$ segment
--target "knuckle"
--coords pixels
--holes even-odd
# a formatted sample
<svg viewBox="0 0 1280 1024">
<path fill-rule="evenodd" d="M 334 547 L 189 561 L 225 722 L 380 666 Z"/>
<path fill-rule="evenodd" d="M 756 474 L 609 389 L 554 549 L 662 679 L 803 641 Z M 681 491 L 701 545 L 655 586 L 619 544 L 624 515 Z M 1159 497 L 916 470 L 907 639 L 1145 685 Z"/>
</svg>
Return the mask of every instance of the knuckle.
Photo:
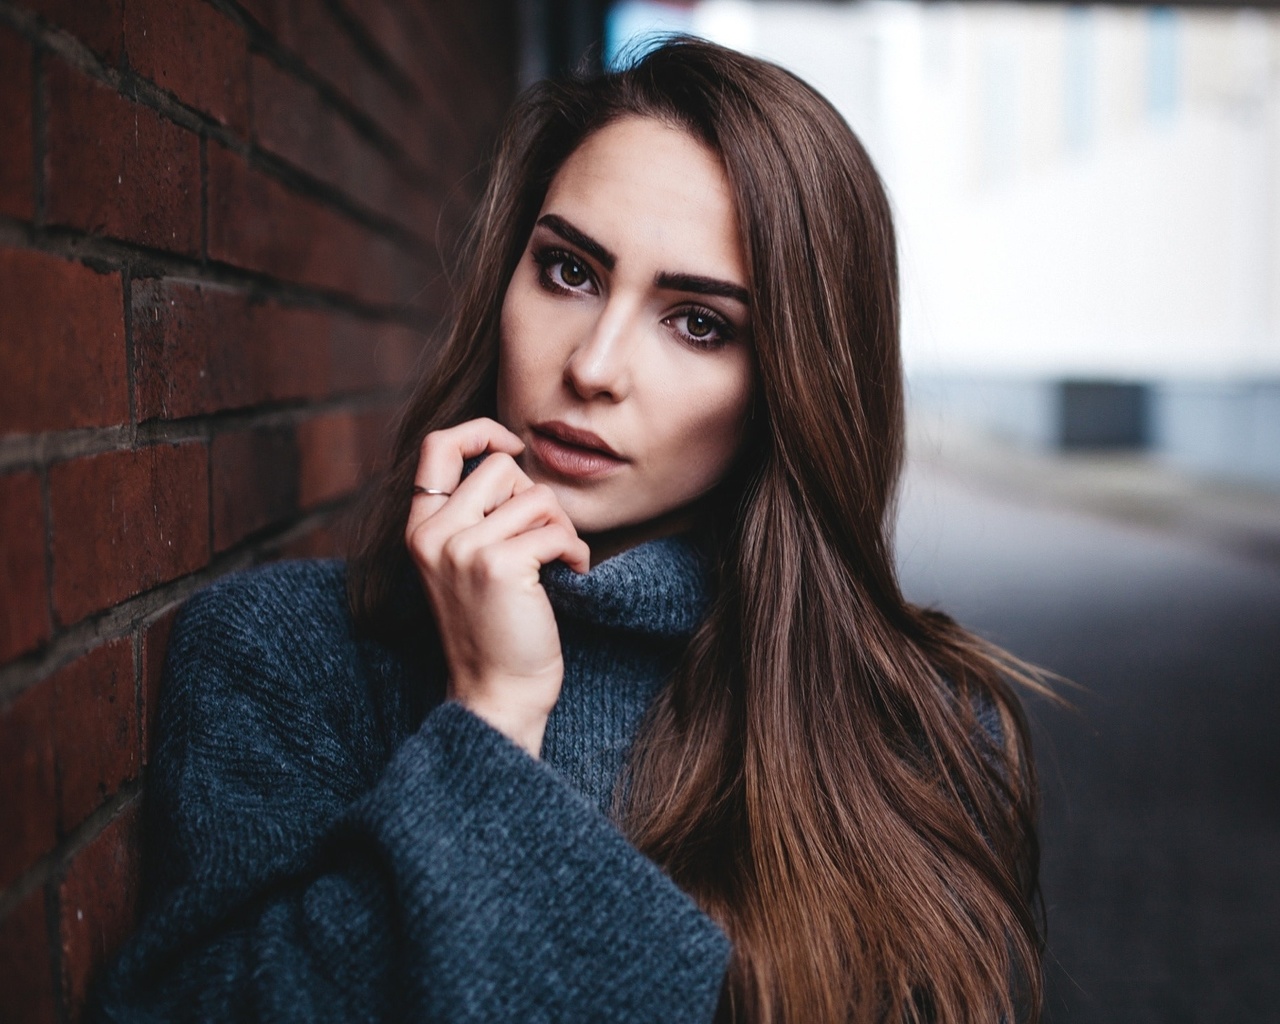
<svg viewBox="0 0 1280 1024">
<path fill-rule="evenodd" d="M 492 463 L 496 467 L 506 473 L 512 470 L 518 470 L 518 465 L 513 457 L 509 454 L 505 452 L 493 452 L 485 459 L 485 464 Z"/>
<path fill-rule="evenodd" d="M 468 562 L 469 556 L 466 543 L 459 539 L 459 535 L 456 534 L 447 538 L 439 546 L 440 563 L 456 567 L 464 565 Z"/>
<path fill-rule="evenodd" d="M 473 571 L 478 578 L 484 581 L 491 581 L 499 579 L 502 574 L 504 560 L 496 547 L 491 546 L 480 550 L 475 556 L 472 563 Z"/>
<path fill-rule="evenodd" d="M 434 542 L 434 533 L 426 522 L 406 531 L 406 543 L 412 555 L 421 563 L 431 565 L 435 563 L 439 545 Z"/>
<path fill-rule="evenodd" d="M 419 447 L 418 465 L 420 469 L 440 462 L 443 456 L 446 445 L 438 432 L 433 432 L 425 436 Z"/>
</svg>

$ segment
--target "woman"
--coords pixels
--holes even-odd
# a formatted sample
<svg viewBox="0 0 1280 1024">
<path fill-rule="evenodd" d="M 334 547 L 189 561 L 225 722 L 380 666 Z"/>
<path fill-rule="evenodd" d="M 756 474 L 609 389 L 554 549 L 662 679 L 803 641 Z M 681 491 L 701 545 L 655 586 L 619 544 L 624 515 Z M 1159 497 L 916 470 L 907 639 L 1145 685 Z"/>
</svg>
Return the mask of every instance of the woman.
<svg viewBox="0 0 1280 1024">
<path fill-rule="evenodd" d="M 374 497 L 352 562 L 274 565 L 221 582 L 189 602 L 172 635 L 149 801 L 152 876 L 143 927 L 97 993 L 105 1019 L 552 1021 L 983 1021 L 1035 1017 L 1039 998 L 1033 783 L 1024 720 L 1004 680 L 1023 673 L 942 615 L 908 606 L 895 583 L 888 532 L 903 443 L 895 251 L 888 205 L 866 153 L 831 106 L 788 72 L 704 42 L 674 39 L 618 75 L 534 87 L 513 111 L 471 232 L 450 332 L 401 419 L 392 467 Z"/>
</svg>

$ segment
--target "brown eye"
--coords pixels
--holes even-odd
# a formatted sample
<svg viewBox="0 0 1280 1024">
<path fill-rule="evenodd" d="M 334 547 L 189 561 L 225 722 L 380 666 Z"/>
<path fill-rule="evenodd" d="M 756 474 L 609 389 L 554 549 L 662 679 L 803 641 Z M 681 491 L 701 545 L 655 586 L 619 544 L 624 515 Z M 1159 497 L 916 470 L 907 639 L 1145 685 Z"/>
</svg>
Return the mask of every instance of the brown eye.
<svg viewBox="0 0 1280 1024">
<path fill-rule="evenodd" d="M 689 334 L 694 337 L 701 338 L 705 337 L 716 329 L 716 325 L 708 318 L 700 314 L 690 313 L 687 317 L 687 329 Z"/>
<path fill-rule="evenodd" d="M 586 269 L 578 260 L 568 259 L 561 264 L 561 278 L 565 284 L 571 287 L 579 287 L 589 279 Z"/>
</svg>

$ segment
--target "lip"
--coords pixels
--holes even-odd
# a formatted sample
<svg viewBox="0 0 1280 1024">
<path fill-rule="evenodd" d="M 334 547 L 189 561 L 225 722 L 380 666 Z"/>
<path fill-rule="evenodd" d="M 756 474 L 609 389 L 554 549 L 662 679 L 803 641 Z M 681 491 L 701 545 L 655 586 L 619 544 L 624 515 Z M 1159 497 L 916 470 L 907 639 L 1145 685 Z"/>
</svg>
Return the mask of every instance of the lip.
<svg viewBox="0 0 1280 1024">
<path fill-rule="evenodd" d="M 595 450 L 619 461 L 626 461 L 601 438 L 592 432 L 571 426 L 561 421 L 548 421 L 532 425 L 533 430 L 574 447 Z"/>
<path fill-rule="evenodd" d="M 564 478 L 581 480 L 601 476 L 619 468 L 627 461 L 612 451 L 598 436 L 586 431 L 581 431 L 558 422 L 549 422 L 535 425 L 531 428 L 530 449 L 541 464 L 554 474 Z"/>
</svg>

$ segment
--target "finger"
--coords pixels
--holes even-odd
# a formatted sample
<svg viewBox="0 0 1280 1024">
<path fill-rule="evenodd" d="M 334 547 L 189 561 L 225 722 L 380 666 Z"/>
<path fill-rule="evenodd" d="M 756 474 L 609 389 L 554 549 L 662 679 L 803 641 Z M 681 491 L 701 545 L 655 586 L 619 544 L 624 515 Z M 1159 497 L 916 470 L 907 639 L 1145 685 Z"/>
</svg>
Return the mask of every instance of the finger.
<svg viewBox="0 0 1280 1024">
<path fill-rule="evenodd" d="M 504 452 L 495 452 L 484 460 L 458 487 L 448 499 L 441 499 L 435 510 L 422 508 L 432 497 L 418 499 L 413 502 L 405 536 L 410 548 L 428 561 L 437 553 L 459 532 L 484 520 L 487 515 L 515 495 L 533 487 L 533 483 L 510 455 Z"/>
<path fill-rule="evenodd" d="M 482 417 L 427 434 L 421 446 L 418 465 L 414 481 L 418 486 L 453 491 L 459 483 L 465 461 L 485 452 L 504 452 L 513 456 L 520 453 L 525 444 L 518 436 L 493 419 Z"/>
<path fill-rule="evenodd" d="M 425 437 L 421 446 L 414 482 L 416 486 L 452 492 L 458 487 L 465 461 L 487 451 L 515 455 L 524 449 L 524 443 L 518 436 L 494 420 L 484 417 L 467 421 L 450 428 L 431 432 Z M 409 521 L 406 526 L 406 533 L 411 535 L 417 526 L 448 502 L 448 495 L 415 495 L 411 503 Z"/>
<path fill-rule="evenodd" d="M 458 554 L 464 558 L 486 546 L 498 544 L 515 536 L 546 525 L 558 525 L 576 537 L 577 533 L 571 521 L 548 485 L 536 485 L 516 494 L 474 525 L 462 529 L 450 539 Z"/>
<path fill-rule="evenodd" d="M 501 543 L 502 557 L 527 562 L 532 569 L 560 559 L 576 571 L 583 573 L 589 571 L 590 551 L 588 545 L 572 532 L 559 524 L 549 524 L 520 534 Z"/>
<path fill-rule="evenodd" d="M 459 485 L 453 495 L 434 517 L 446 532 L 455 532 L 479 522 L 514 496 L 535 487 L 534 483 L 507 452 L 493 453 L 476 467 Z"/>
</svg>

